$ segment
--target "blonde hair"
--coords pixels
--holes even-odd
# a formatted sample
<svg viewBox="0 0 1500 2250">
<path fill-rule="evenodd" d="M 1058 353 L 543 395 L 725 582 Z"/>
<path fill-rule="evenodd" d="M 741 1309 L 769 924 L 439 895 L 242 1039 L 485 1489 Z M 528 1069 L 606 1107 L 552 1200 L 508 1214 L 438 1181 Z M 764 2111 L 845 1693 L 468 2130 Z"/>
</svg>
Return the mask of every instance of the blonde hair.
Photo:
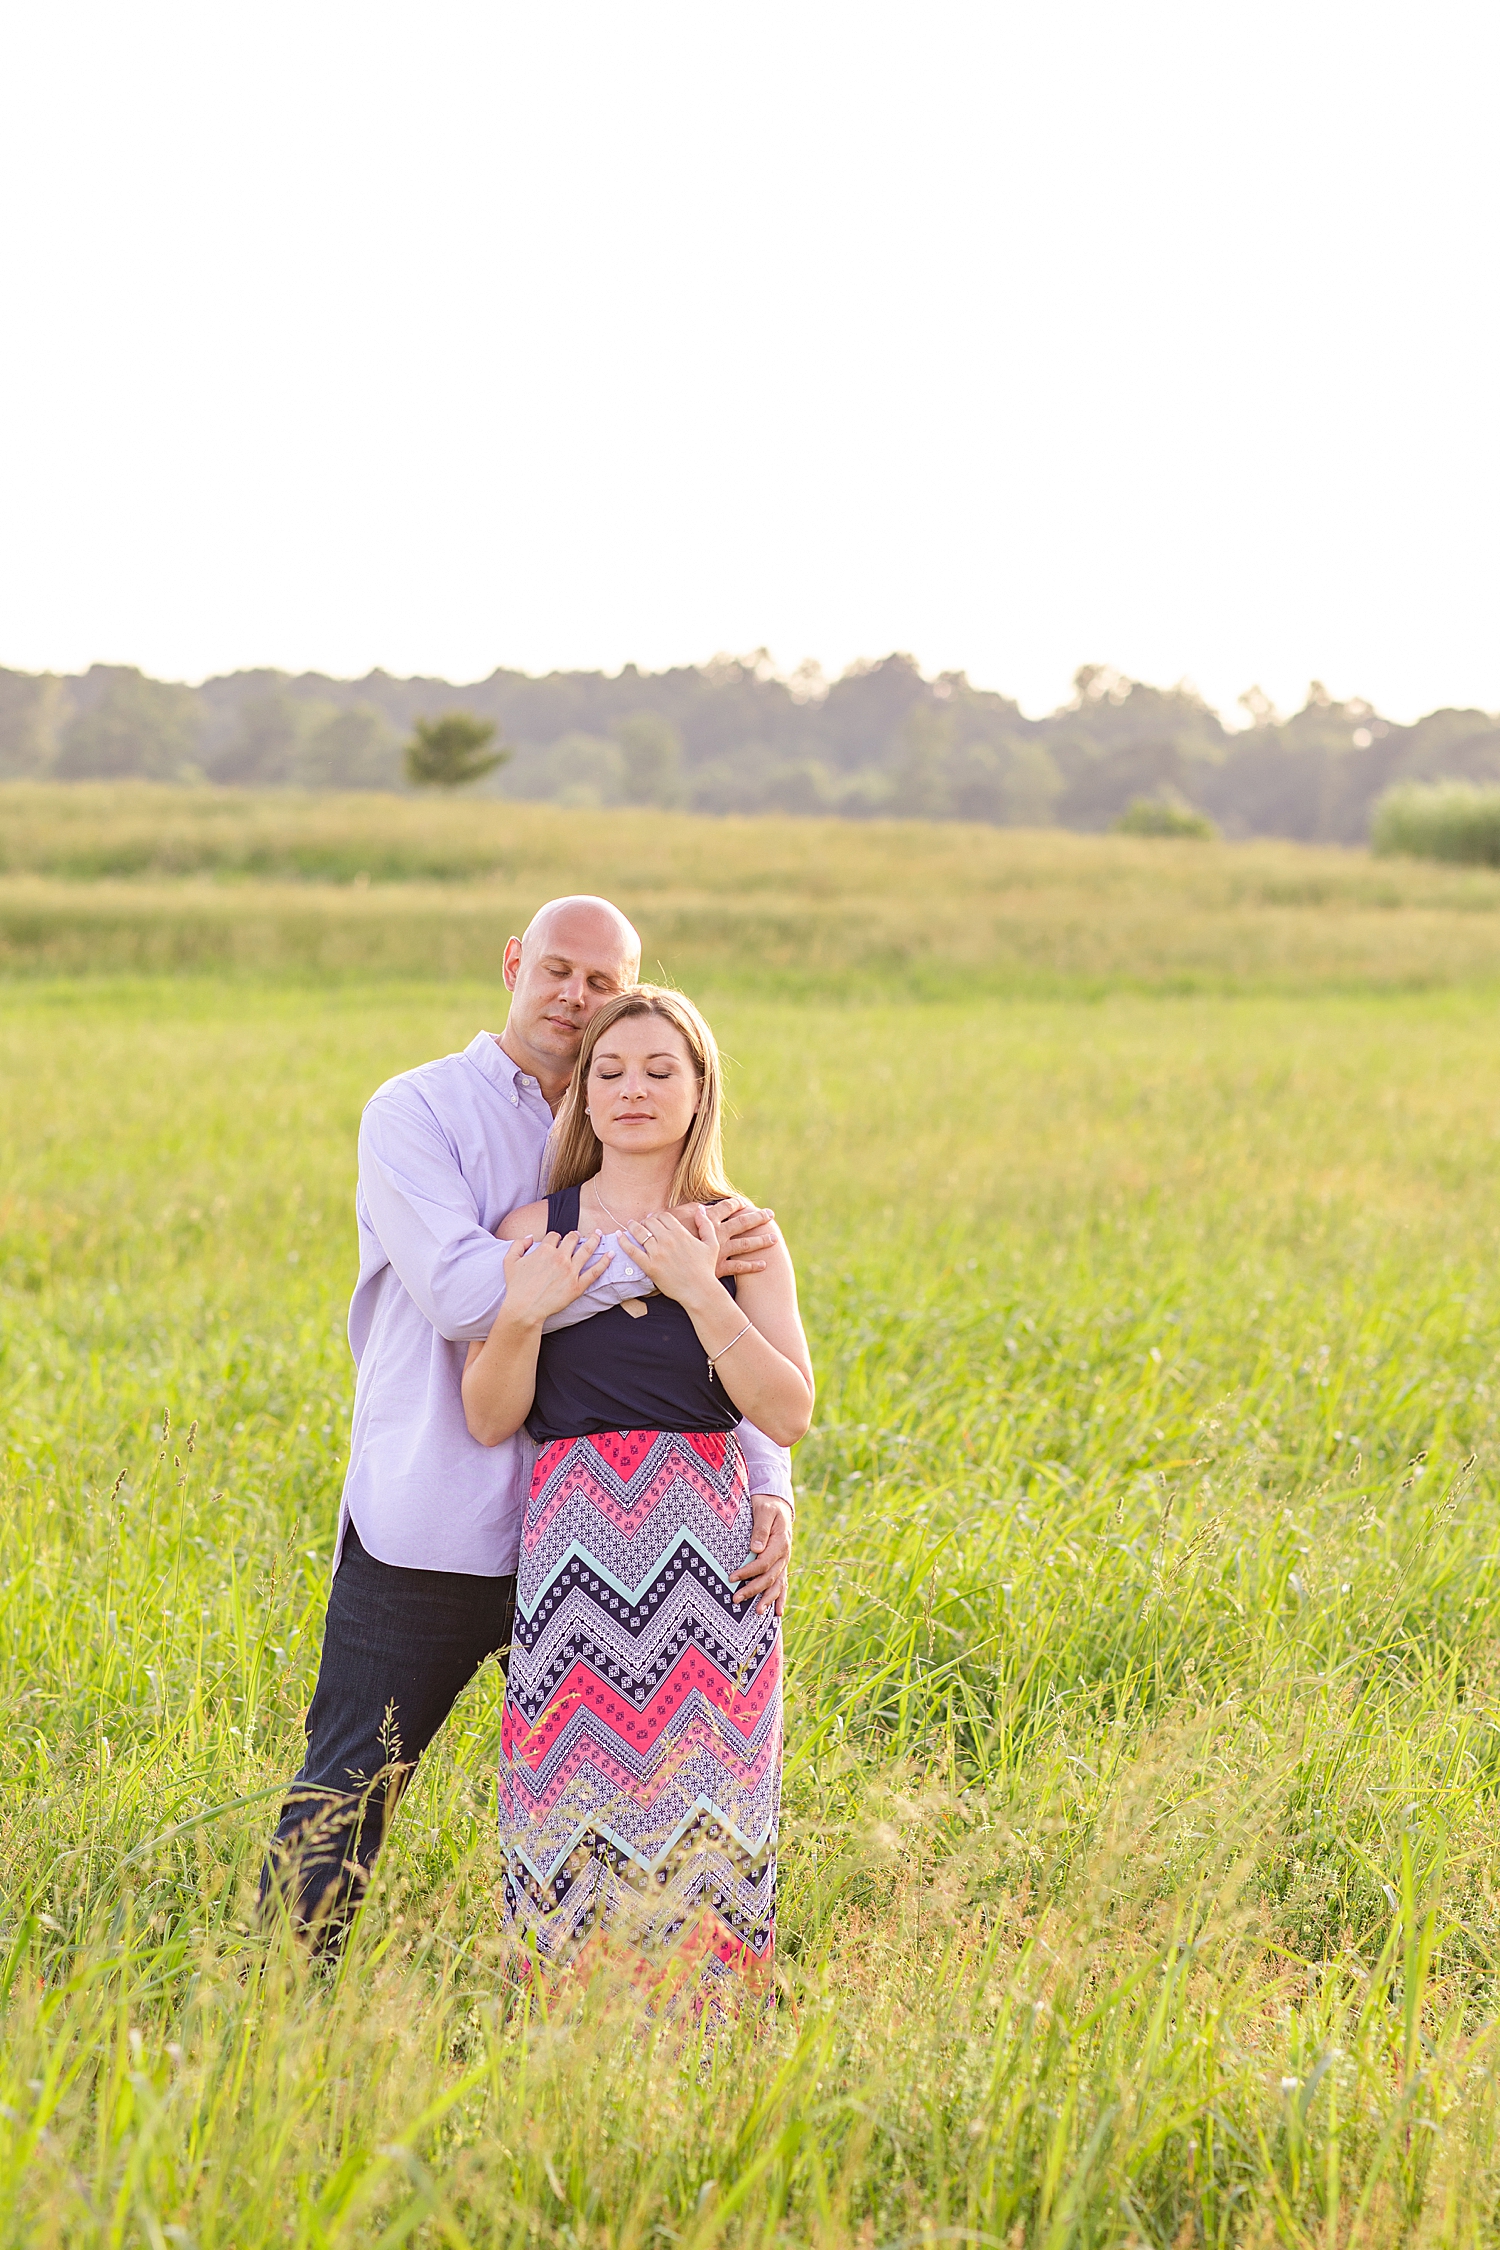
<svg viewBox="0 0 1500 2250">
<path fill-rule="evenodd" d="M 734 1192 L 725 1174 L 722 1150 L 722 1069 L 714 1034 L 696 1007 L 683 994 L 650 984 L 636 984 L 605 1002 L 587 1022 L 571 1082 L 550 1137 L 545 1169 L 548 1192 L 582 1185 L 599 1171 L 604 1150 L 587 1115 L 587 1083 L 592 1059 L 602 1036 L 622 1019 L 653 1015 L 675 1028 L 682 1036 L 699 1081 L 699 1103 L 675 1169 L 668 1198 L 669 1205 L 715 1201 Z"/>
</svg>

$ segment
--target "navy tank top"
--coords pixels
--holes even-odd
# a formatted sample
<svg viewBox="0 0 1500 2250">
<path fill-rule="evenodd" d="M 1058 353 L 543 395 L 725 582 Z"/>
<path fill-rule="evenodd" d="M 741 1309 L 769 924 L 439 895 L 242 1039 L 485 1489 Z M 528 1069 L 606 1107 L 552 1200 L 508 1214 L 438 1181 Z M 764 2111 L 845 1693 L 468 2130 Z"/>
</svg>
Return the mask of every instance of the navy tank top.
<svg viewBox="0 0 1500 2250">
<path fill-rule="evenodd" d="M 656 1294 L 644 1301 L 644 1318 L 617 1307 L 541 1337 L 534 1402 L 525 1426 L 536 1444 L 612 1431 L 651 1429 L 684 1432 L 732 1431 L 743 1419 L 717 1380 L 710 1382 L 707 1356 L 685 1309 L 672 1298 Z M 581 1190 L 576 1186 L 548 1196 L 547 1229 L 562 1234 L 578 1229 Z M 732 1297 L 737 1294 L 733 1276 L 721 1283 Z"/>
</svg>

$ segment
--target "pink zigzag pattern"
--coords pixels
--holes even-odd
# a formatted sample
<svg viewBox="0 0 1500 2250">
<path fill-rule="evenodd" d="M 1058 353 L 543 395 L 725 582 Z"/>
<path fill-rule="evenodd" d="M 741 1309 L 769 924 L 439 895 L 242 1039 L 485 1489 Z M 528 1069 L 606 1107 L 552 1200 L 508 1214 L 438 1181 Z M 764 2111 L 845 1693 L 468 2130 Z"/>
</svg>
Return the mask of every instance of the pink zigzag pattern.
<svg viewBox="0 0 1500 2250">
<path fill-rule="evenodd" d="M 508 1779 L 508 1793 L 517 1805 L 521 1790 L 536 1817 L 551 1814 L 583 1778 L 602 1784 L 610 1793 L 627 1794 L 644 1810 L 655 1810 L 689 1765 L 697 1767 L 701 1759 L 724 1760 L 723 1738 L 703 1720 L 695 1718 L 683 1735 L 669 1743 L 643 1776 L 613 1754 L 606 1742 L 584 1730 L 545 1775 L 527 1774 L 523 1780 L 514 1768 Z M 740 1762 L 735 1778 L 744 1798 L 755 1800 L 778 1763 L 780 1739 L 770 1735 L 754 1757 Z"/>
<path fill-rule="evenodd" d="M 732 1440 L 724 1432 L 677 1434 L 633 1432 L 607 1434 L 579 1441 L 555 1440 L 539 1452 L 534 1473 L 532 1506 L 528 1508 L 527 1538 L 543 1539 L 557 1513 L 578 1497 L 625 1538 L 634 1539 L 659 1507 L 672 1497 L 673 1485 L 684 1478 L 698 1499 L 707 1501 L 723 1523 L 732 1524 L 738 1511 L 731 1493 L 723 1492 L 712 1475 L 704 1478 L 703 1467 L 722 1470 Z M 591 1447 L 591 1459 L 580 1462 L 577 1449 L 581 1443 Z"/>
<path fill-rule="evenodd" d="M 781 1766 L 780 1626 L 733 1607 L 730 1574 L 746 1555 L 752 1525 L 744 1467 L 732 1436 L 635 1431 L 554 1443 L 538 1455 L 523 1537 L 517 1619 L 502 1732 L 501 1826 L 507 1856 L 506 1919 L 546 1960 L 561 1961 L 606 1934 L 652 1956 L 682 1947 L 708 1969 L 770 1959 L 774 1927 L 775 1845 Z"/>
</svg>

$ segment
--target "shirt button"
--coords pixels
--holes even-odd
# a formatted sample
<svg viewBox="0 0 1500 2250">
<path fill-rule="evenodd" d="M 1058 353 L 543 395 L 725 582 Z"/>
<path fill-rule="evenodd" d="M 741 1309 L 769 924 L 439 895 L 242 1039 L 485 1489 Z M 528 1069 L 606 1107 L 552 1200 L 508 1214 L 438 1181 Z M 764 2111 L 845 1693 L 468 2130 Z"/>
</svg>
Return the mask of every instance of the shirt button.
<svg viewBox="0 0 1500 2250">
<path fill-rule="evenodd" d="M 513 1106 L 518 1106 L 518 1096 L 513 1092 L 510 1098 Z"/>
<path fill-rule="evenodd" d="M 631 1265 L 626 1265 L 624 1272 L 627 1278 L 635 1278 L 635 1270 Z"/>
</svg>

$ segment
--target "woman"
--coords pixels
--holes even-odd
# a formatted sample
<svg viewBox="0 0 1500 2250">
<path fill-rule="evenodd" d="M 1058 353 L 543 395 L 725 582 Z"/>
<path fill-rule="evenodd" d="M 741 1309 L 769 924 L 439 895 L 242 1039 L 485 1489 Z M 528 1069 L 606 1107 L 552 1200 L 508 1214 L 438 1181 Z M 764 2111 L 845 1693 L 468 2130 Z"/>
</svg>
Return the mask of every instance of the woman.
<svg viewBox="0 0 1500 2250">
<path fill-rule="evenodd" d="M 591 1016 L 553 1138 L 547 1199 L 514 1212 L 497 1231 L 509 1242 L 506 1301 L 485 1343 L 471 1346 L 462 1384 L 468 1428 L 483 1443 L 496 1444 L 525 1424 L 539 1448 L 523 1534 L 502 1741 L 501 1822 L 507 1857 L 506 1921 L 544 1963 L 572 1962 L 592 1940 L 650 1983 L 763 1971 L 771 1961 L 781 1757 L 780 1624 L 773 1602 L 747 1604 L 730 1575 L 746 1558 L 752 1525 L 747 1482 L 734 1432 L 743 1415 L 784 1445 L 806 1434 L 815 1394 L 790 1257 L 779 1245 L 757 1274 L 719 1281 L 716 1238 L 702 1206 L 732 1192 L 722 1170 L 720 1062 L 712 1031 L 682 995 L 642 984 L 613 999 Z M 602 1237 L 616 1235 L 656 1293 L 547 1334 L 542 1323 L 575 1301 Z"/>
</svg>

